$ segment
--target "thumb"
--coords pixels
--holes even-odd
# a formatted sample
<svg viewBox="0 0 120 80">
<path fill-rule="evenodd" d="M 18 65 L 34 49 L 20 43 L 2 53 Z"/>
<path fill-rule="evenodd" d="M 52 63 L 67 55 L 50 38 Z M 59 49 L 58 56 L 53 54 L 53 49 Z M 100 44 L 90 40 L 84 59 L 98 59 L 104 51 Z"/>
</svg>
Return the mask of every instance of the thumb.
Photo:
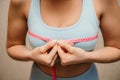
<svg viewBox="0 0 120 80">
<path fill-rule="evenodd" d="M 62 58 L 63 58 L 65 54 L 63 50 L 62 50 L 60 46 L 58 46 L 58 54 L 62 60 Z"/>
</svg>

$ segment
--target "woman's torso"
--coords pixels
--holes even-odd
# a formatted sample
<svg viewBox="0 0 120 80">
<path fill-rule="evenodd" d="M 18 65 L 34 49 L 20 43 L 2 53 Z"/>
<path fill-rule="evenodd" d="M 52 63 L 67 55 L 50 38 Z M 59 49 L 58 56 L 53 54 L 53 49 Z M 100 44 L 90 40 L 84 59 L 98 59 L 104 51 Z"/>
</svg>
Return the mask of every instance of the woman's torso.
<svg viewBox="0 0 120 80">
<path fill-rule="evenodd" d="M 97 11 L 94 7 L 92 0 L 83 0 L 79 0 L 80 3 L 74 3 L 76 4 L 75 7 L 71 7 L 71 9 L 76 9 L 72 11 L 72 10 L 69 9 L 70 12 L 68 14 L 63 8 L 63 10 L 64 12 L 59 12 L 59 11 L 54 13 L 55 10 L 51 9 L 54 12 L 50 12 L 49 9 L 47 10 L 48 7 L 45 7 L 45 3 L 43 1 L 44 5 L 40 3 L 40 0 L 32 0 L 30 4 L 30 6 L 28 16 L 28 28 L 30 33 L 28 33 L 30 43 L 33 48 L 42 46 L 43 45 L 46 43 L 45 41 L 41 40 L 37 37 L 33 36 L 32 34 L 39 36 L 40 36 L 51 39 L 55 39 L 59 40 L 63 39 L 67 40 L 80 38 L 84 39 L 85 38 L 90 38 L 94 37 L 94 39 L 90 40 L 91 39 L 85 40 L 83 40 L 84 42 L 77 43 L 73 46 L 81 48 L 87 51 L 89 51 L 93 50 L 97 41 L 97 36 L 96 38 L 95 36 L 98 34 L 99 30 L 99 20 L 100 14 L 98 9 Z M 56 71 L 56 75 L 62 77 L 69 77 L 81 74 L 88 70 L 92 63 L 85 63 L 72 65 L 63 67 L 60 63 L 57 63 L 55 66 Z M 51 68 L 47 67 L 48 66 L 40 65 L 39 63 L 39 67 L 41 70 L 42 71 L 46 73 L 51 74 Z M 62 11 L 62 9 L 60 10 L 61 11 Z M 68 72 L 69 70 L 69 74 Z M 80 6 L 81 5 L 83 6 Z M 65 13 L 65 16 L 64 14 Z"/>
</svg>

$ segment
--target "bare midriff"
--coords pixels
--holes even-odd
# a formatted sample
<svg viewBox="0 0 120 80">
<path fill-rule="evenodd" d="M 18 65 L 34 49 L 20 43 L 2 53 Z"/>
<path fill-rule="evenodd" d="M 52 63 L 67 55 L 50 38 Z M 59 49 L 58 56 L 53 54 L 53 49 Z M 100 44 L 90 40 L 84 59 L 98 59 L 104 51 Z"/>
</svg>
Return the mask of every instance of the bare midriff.
<svg viewBox="0 0 120 80">
<path fill-rule="evenodd" d="M 92 63 L 85 63 L 75 64 L 66 66 L 62 66 L 60 63 L 56 63 L 58 64 L 55 64 L 54 68 L 55 66 L 55 72 L 57 77 L 72 77 L 76 76 L 81 75 L 84 73 L 91 67 Z M 48 67 L 44 65 L 38 64 L 40 65 L 36 65 L 38 66 L 40 70 L 49 75 L 51 75 L 51 67 Z"/>
</svg>

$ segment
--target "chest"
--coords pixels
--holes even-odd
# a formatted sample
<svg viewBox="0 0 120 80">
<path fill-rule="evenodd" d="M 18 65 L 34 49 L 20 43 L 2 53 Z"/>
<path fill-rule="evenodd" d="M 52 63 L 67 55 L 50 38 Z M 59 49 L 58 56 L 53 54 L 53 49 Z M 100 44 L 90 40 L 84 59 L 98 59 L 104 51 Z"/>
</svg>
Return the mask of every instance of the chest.
<svg viewBox="0 0 120 80">
<path fill-rule="evenodd" d="M 66 0 L 68 1 L 59 1 L 61 2 L 56 1 L 51 3 L 52 4 L 45 2 L 47 1 L 41 0 L 40 5 L 40 15 L 45 24 L 49 25 L 50 26 L 58 28 L 69 27 L 69 26 L 74 24 L 80 19 L 83 7 L 83 3 L 82 0 L 78 0 L 74 1 L 70 0 L 71 1 Z"/>
<path fill-rule="evenodd" d="M 58 29 L 59 28 L 54 28 L 47 26 L 45 26 L 45 25 L 41 23 L 41 24 L 36 22 L 35 24 L 32 24 L 34 27 L 29 28 L 29 32 L 30 30 L 29 35 L 28 33 L 30 43 L 33 48 L 42 46 L 46 44 L 46 41 L 43 39 L 48 39 L 52 40 L 56 39 L 57 40 L 61 40 L 63 39 L 68 41 L 71 40 L 78 40 L 78 39 L 82 41 L 80 42 L 75 43 L 75 45 L 73 46 L 81 48 L 85 50 L 91 50 L 95 47 L 97 40 L 98 31 L 98 27 L 92 24 L 90 23 L 92 22 L 87 22 L 87 25 L 85 21 L 80 21 L 80 24 L 79 22 L 76 24 L 72 26 L 66 28 L 62 28 Z M 34 25 L 37 24 L 39 25 Z"/>
<path fill-rule="evenodd" d="M 78 13 L 80 13 L 81 12 L 81 14 L 78 15 L 76 14 L 76 15 L 72 15 L 71 13 L 70 15 L 75 16 L 77 15 L 77 16 L 81 16 L 78 18 L 78 21 L 77 18 L 75 18 L 73 19 L 73 23 L 76 19 L 77 21 L 71 25 L 73 25 L 67 26 L 65 25 L 66 23 L 71 23 L 71 22 L 69 22 L 69 21 L 72 21 L 72 17 L 70 16 L 68 18 L 66 18 L 65 23 L 64 20 L 62 20 L 62 18 L 60 18 L 60 22 L 63 21 L 64 23 L 60 23 L 63 24 L 62 26 L 61 25 L 59 25 L 59 19 L 58 19 L 58 23 L 53 21 L 55 21 L 55 18 L 50 20 L 50 18 L 48 16 L 51 16 L 47 14 L 44 14 L 47 18 L 46 19 L 43 19 L 44 16 L 41 16 L 40 4 L 38 4 L 39 3 L 39 0 L 36 0 L 36 1 L 33 0 L 34 1 L 31 7 L 31 9 L 29 13 L 29 17 L 28 17 L 28 28 L 29 30 L 32 34 L 29 33 L 29 40 L 32 46 L 34 48 L 34 47 L 38 47 L 43 45 L 46 44 L 46 41 L 44 41 L 44 40 L 40 39 L 41 35 L 42 37 L 47 38 L 53 40 L 53 39 L 61 40 L 61 39 L 70 40 L 72 39 L 74 40 L 74 39 L 81 39 L 84 40 L 84 42 L 79 42 L 75 44 L 75 47 L 79 47 L 79 48 L 82 48 L 86 50 L 92 50 L 94 48 L 97 41 L 97 37 L 96 36 L 98 34 L 98 31 L 99 31 L 99 25 L 98 25 L 98 20 L 92 2 L 90 2 L 91 0 L 89 2 L 87 2 L 88 0 L 84 0 L 84 3 L 83 3 L 82 10 L 80 11 L 80 10 L 78 10 Z M 54 24 L 51 24 L 49 25 L 49 24 L 46 24 L 46 20 L 48 20 L 48 22 L 52 23 L 52 22 L 54 22 Z M 87 7 L 88 3 L 90 7 Z M 54 17 L 54 15 L 51 15 L 52 17 L 51 18 Z M 36 3 L 37 5 L 35 6 Z M 68 22 L 66 21 L 69 20 Z M 34 8 L 36 8 L 35 10 Z M 72 13 L 75 14 L 75 13 Z M 61 15 L 63 17 L 62 15 Z M 33 6 L 34 5 L 34 6 Z M 80 12 L 79 12 L 80 11 Z M 70 17 L 70 18 L 69 18 Z M 71 18 L 71 19 L 70 18 Z M 69 19 L 70 19 L 70 20 Z M 68 24 L 67 24 L 68 25 Z M 56 25 L 56 26 L 55 26 Z M 63 27 L 64 26 L 64 27 Z"/>
</svg>

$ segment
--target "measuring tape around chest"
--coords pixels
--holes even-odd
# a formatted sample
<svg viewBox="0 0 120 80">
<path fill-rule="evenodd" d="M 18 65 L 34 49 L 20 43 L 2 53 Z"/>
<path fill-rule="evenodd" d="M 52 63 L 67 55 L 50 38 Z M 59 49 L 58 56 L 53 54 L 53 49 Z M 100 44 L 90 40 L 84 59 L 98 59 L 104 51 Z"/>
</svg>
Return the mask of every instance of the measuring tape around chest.
<svg viewBox="0 0 120 80">
<path fill-rule="evenodd" d="M 74 39 L 64 40 L 69 43 L 73 43 L 84 42 L 94 40 L 98 37 L 98 33 L 97 35 L 87 38 L 80 38 Z M 28 34 L 35 38 L 36 38 L 40 40 L 44 40 L 42 41 L 48 42 L 52 40 L 52 39 L 47 38 L 42 36 L 39 36 L 35 34 L 30 31 L 28 31 Z M 53 65 L 51 68 L 52 80 L 56 80 L 56 78 L 55 67 Z"/>
</svg>

